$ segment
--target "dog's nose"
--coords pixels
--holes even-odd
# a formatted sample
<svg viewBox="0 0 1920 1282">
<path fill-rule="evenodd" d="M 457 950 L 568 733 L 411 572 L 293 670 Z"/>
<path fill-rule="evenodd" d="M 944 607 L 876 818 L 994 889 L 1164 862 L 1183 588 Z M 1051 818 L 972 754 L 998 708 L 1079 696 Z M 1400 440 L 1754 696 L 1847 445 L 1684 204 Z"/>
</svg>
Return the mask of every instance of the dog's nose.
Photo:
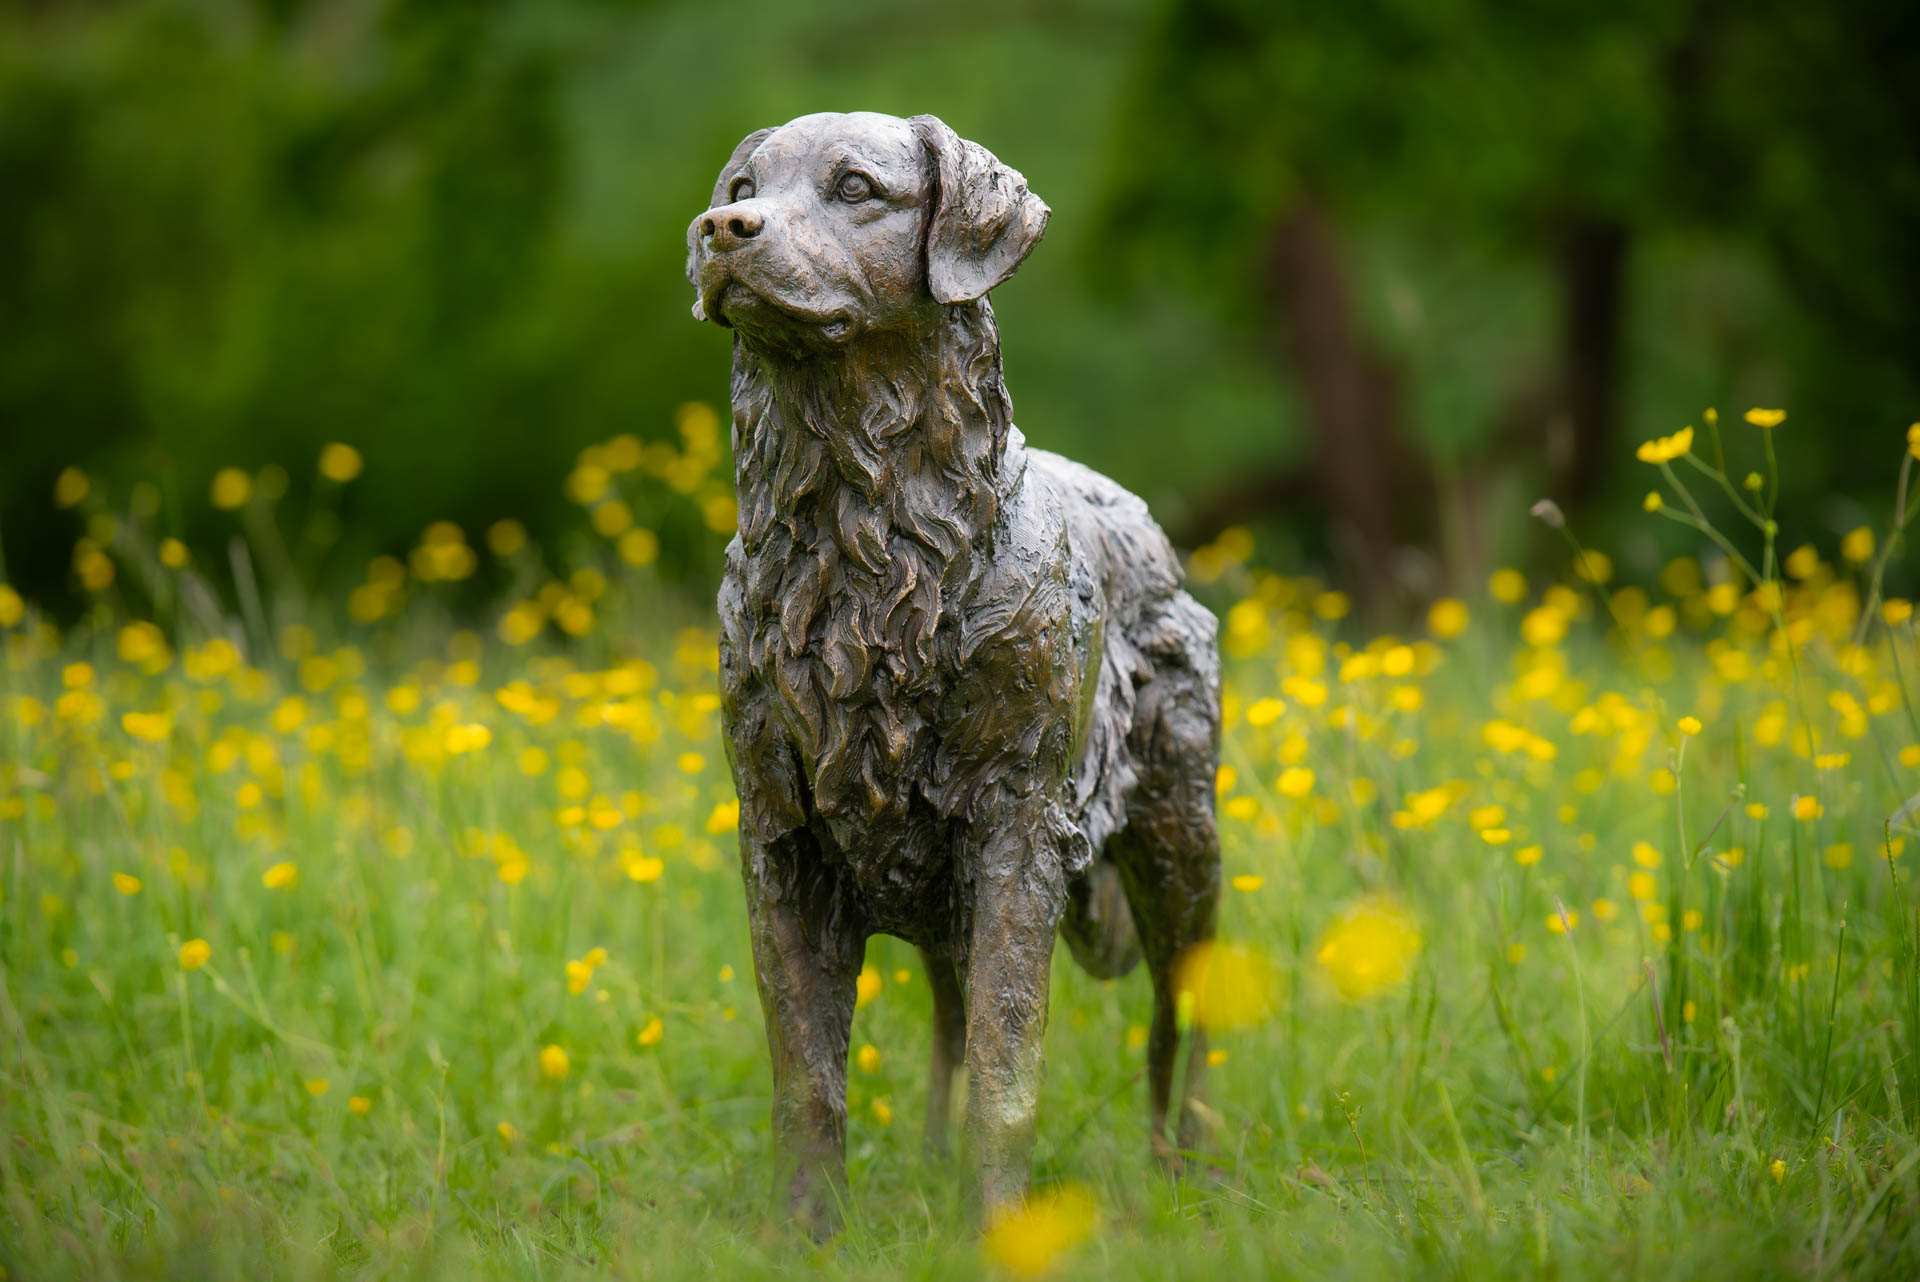
<svg viewBox="0 0 1920 1282">
<path fill-rule="evenodd" d="M 764 226 L 764 215 L 749 202 L 739 202 L 710 210 L 698 219 L 699 237 L 706 240 L 711 250 L 717 252 L 729 250 L 759 235 Z"/>
</svg>

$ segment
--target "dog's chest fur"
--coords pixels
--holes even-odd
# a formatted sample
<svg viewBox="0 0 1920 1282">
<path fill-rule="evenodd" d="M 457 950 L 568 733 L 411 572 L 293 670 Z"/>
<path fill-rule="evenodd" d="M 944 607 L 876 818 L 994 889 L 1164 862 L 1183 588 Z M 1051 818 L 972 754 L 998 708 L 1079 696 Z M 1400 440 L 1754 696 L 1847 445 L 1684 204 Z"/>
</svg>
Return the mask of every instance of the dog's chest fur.
<svg viewBox="0 0 1920 1282">
<path fill-rule="evenodd" d="M 1106 775 L 1125 724 L 1109 724 L 1131 708 L 1101 664 L 1108 604 L 1101 567 L 1075 541 L 1075 522 L 1051 473 L 1028 474 L 1031 455 L 1020 442 L 1000 380 L 990 311 L 967 307 L 937 343 L 875 352 L 870 359 L 782 368 L 742 349 L 735 358 L 735 446 L 741 517 L 721 595 L 723 704 L 745 827 L 763 850 L 798 828 L 814 833 L 824 857 L 844 864 L 879 925 L 914 938 L 930 915 L 950 918 L 957 877 L 951 863 L 956 837 L 991 796 L 995 815 L 1025 808 L 1074 866 L 1114 824 L 1126 780 Z M 1076 769 L 1092 745 L 1101 759 L 1092 779 Z M 1084 823 L 1094 791 L 1106 816 Z"/>
</svg>

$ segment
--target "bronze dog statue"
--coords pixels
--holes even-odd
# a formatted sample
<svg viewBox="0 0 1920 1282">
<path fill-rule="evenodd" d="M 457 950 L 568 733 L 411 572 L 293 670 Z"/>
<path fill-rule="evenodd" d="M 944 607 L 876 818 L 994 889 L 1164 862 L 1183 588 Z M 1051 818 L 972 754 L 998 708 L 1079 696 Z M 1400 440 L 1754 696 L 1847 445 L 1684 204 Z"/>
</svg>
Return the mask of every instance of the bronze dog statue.
<svg viewBox="0 0 1920 1282">
<path fill-rule="evenodd" d="M 1166 1129 L 1177 1044 L 1176 964 L 1213 934 L 1220 886 L 1214 803 L 1220 720 L 1215 618 L 1183 591 L 1176 555 L 1140 500 L 1081 465 L 1026 445 L 1012 422 L 988 291 L 1012 274 L 1040 238 L 1050 213 L 1017 173 L 933 117 L 818 114 L 749 135 L 735 150 L 688 236 L 696 315 L 734 330 L 733 439 L 740 518 L 719 598 L 721 683 L 755 967 L 773 1061 L 775 1131 L 795 1208 L 822 1225 L 844 1173 L 846 1061 L 866 938 L 888 932 L 920 948 L 935 1000 L 928 1147 L 944 1148 L 953 1070 L 967 1067 L 965 1135 L 988 1214 L 1025 1196 L 1034 1134 L 1054 933 L 1095 976 L 1117 977 L 1145 955 L 1155 995 L 1148 1051 L 1153 1151 L 1177 1163 Z M 1182 1101 L 1197 1098 L 1207 1054 L 1195 1029 Z M 1177 1144 L 1192 1148 L 1199 1117 L 1182 1104 Z"/>
</svg>

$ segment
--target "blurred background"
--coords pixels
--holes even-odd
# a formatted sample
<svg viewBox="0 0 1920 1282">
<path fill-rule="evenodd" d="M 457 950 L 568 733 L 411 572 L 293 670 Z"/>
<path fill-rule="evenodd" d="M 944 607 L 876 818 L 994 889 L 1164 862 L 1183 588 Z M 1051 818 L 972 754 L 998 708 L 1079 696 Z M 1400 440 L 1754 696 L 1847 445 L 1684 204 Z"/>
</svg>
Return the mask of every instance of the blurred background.
<svg viewBox="0 0 1920 1282">
<path fill-rule="evenodd" d="M 502 516 L 523 519 L 537 538 L 580 521 L 562 486 L 580 448 L 621 435 L 680 442 L 688 401 L 725 402 L 728 336 L 690 320 L 683 233 L 736 140 L 752 129 L 827 108 L 936 114 L 1020 170 L 1055 212 L 1046 242 L 996 297 L 1017 418 L 1032 442 L 1086 460 L 1142 494 L 1186 547 L 1247 526 L 1269 562 L 1324 573 L 1380 614 L 1554 551 L 1524 516 L 1534 498 L 1554 496 L 1629 578 L 1652 576 L 1668 550 L 1637 502 L 1653 479 L 1632 448 L 1720 407 L 1731 453 L 1760 458 L 1747 406 L 1789 406 L 1779 429 L 1790 547 L 1885 518 L 1907 423 L 1920 416 L 1920 7 L 1909 2 L 1353 0 L 991 0 L 965 5 L 585 0 L 138 0 L 0 5 L 0 574 L 48 603 L 79 601 L 73 549 L 86 517 L 54 506 L 55 476 L 78 464 L 102 494 L 141 493 L 158 528 L 215 547 L 233 518 L 207 503 L 213 475 L 237 465 L 292 507 L 313 503 L 321 445 L 344 440 L 363 452 L 366 471 L 308 527 L 320 572 L 350 581 L 376 553 L 405 553 L 436 520 L 479 534 Z M 719 541 L 664 528 L 660 572 L 706 590 Z"/>
</svg>

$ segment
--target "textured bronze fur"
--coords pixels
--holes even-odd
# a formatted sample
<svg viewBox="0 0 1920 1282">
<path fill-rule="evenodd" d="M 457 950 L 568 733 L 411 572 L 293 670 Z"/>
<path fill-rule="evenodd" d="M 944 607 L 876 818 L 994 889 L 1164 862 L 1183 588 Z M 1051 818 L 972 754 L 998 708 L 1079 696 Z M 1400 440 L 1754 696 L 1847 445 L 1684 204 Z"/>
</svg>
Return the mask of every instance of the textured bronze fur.
<svg viewBox="0 0 1920 1282">
<path fill-rule="evenodd" d="M 1112 978 L 1146 956 L 1155 990 L 1149 1066 L 1153 1151 L 1177 1161 L 1167 1128 L 1177 1038 L 1173 971 L 1180 956 L 1213 933 L 1219 882 L 1213 803 L 1219 732 L 1215 619 L 1183 592 L 1175 554 L 1139 499 L 1082 466 L 1026 445 L 1012 418 L 987 291 L 1011 274 L 1041 236 L 1049 212 L 1013 171 L 933 118 L 816 114 L 746 138 L 688 233 L 696 316 L 734 329 L 733 437 L 740 516 L 720 596 L 722 706 L 741 811 L 740 840 L 754 957 L 774 1068 L 774 1125 L 796 1210 L 824 1226 L 844 1167 L 846 1063 L 857 976 L 868 935 L 889 932 L 921 948 L 935 1001 L 928 1147 L 944 1148 L 953 1071 L 967 1067 L 966 1139 L 988 1212 L 1025 1194 L 1034 1131 L 1050 964 L 1056 930 L 1089 971 Z M 1196 1032 L 1182 1099 L 1197 1098 L 1206 1050 Z M 1195 1143 L 1197 1114 L 1181 1108 L 1178 1147 Z"/>
</svg>

